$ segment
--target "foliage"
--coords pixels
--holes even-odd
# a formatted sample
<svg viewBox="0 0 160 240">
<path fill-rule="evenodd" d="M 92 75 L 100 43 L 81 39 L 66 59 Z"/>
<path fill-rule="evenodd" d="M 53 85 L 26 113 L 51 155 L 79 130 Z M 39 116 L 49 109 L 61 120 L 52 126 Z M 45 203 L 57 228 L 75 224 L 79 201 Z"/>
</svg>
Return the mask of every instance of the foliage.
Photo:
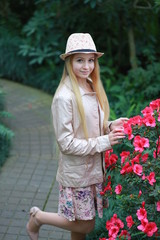
<svg viewBox="0 0 160 240">
<path fill-rule="evenodd" d="M 124 124 L 124 130 L 127 137 L 125 138 L 121 147 L 120 159 L 112 150 L 107 151 L 105 157 L 107 176 L 106 186 L 102 194 L 103 196 L 109 198 L 109 202 L 114 202 L 114 206 L 112 209 L 112 217 L 107 216 L 105 225 L 108 232 L 102 239 L 107 239 L 107 234 L 110 239 L 146 239 L 147 237 L 153 239 L 160 237 L 160 179 L 159 175 L 160 167 L 160 98 L 151 102 L 149 106 L 142 110 L 143 116 L 137 116 L 130 118 L 128 122 Z"/>
<path fill-rule="evenodd" d="M 108 67 L 103 67 L 103 71 L 102 74 L 107 94 L 109 99 L 111 110 L 111 120 L 115 119 L 118 116 L 125 116 L 130 117 L 136 115 L 140 112 L 140 109 L 144 108 L 150 101 L 156 97 L 160 96 L 160 63 L 154 63 L 147 65 L 146 69 L 140 67 L 135 70 L 130 70 L 127 76 L 119 75 L 117 82 L 113 75 L 108 69 Z M 109 77 L 105 79 L 104 75 Z M 116 84 L 112 84 L 113 81 Z"/>
<path fill-rule="evenodd" d="M 0 66 L 4 66 L 0 68 L 0 77 L 3 77 L 12 79 L 20 82 L 21 81 L 27 82 L 25 81 L 29 78 L 29 74 L 27 74 L 31 71 L 27 65 L 27 59 L 22 58 L 21 56 L 17 55 L 17 53 L 19 50 L 19 45 L 21 41 L 21 38 L 17 36 L 13 36 L 10 32 L 3 27 L 0 27 L 0 32 L 3 32 L 3 38 L 0 39 L 0 55 L 4 57 L 1 57 L 0 60 Z"/>
<path fill-rule="evenodd" d="M 7 157 L 8 156 L 10 147 L 11 139 L 13 136 L 13 132 L 4 125 L 3 120 L 3 119 L 7 117 L 7 118 L 11 116 L 10 115 L 8 112 L 4 111 L 4 96 L 1 90 L 0 93 L 0 166 L 2 166 Z"/>
</svg>

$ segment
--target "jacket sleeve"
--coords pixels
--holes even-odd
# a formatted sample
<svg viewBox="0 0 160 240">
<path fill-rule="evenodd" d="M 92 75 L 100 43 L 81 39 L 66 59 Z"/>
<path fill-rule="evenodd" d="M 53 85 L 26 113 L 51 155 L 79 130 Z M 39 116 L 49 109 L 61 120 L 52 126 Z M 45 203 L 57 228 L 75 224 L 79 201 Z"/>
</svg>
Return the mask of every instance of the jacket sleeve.
<svg viewBox="0 0 160 240">
<path fill-rule="evenodd" d="M 72 102 L 71 98 L 65 99 L 61 96 L 58 96 L 53 100 L 52 107 L 53 125 L 56 137 L 60 150 L 63 154 L 76 155 L 82 156 L 89 155 L 93 155 L 96 153 L 104 152 L 105 151 L 112 148 L 110 144 L 109 138 L 108 135 L 101 136 L 94 138 L 88 138 L 88 140 L 84 139 L 79 139 L 74 137 L 73 124 Z"/>
</svg>

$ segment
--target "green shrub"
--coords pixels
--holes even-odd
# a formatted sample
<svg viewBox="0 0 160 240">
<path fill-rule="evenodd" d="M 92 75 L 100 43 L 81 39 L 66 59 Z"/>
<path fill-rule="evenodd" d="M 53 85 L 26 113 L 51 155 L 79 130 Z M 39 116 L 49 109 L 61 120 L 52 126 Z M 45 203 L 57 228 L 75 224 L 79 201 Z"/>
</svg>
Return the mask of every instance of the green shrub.
<svg viewBox="0 0 160 240">
<path fill-rule="evenodd" d="M 4 111 L 4 95 L 0 89 L 0 167 L 2 166 L 9 154 L 9 150 L 11 145 L 11 140 L 13 136 L 13 132 L 5 126 L 4 122 L 4 118 L 9 117 L 10 117 L 10 115 L 9 113 Z"/>
<path fill-rule="evenodd" d="M 115 69 L 111 69 L 107 67 L 102 67 L 102 77 L 109 100 L 111 111 L 111 118 L 112 120 L 122 116 L 126 117 L 130 117 L 139 114 L 140 110 L 144 108 L 150 101 L 159 97 L 160 95 L 160 62 L 154 62 L 151 64 L 147 65 L 146 69 L 140 67 L 134 70 L 130 70 L 126 76 L 121 74 L 117 74 Z"/>
<path fill-rule="evenodd" d="M 31 77 L 31 73 L 32 69 L 29 68 L 26 57 L 24 58 L 18 54 L 19 48 L 19 46 L 22 40 L 21 38 L 15 35 L 11 32 L 5 29 L 7 28 L 4 27 L 0 27 L 0 34 L 3 34 L 3 38 L 0 38 L 0 77 L 10 78 L 8 79 L 13 80 L 20 82 L 27 81 L 27 79 Z"/>
</svg>

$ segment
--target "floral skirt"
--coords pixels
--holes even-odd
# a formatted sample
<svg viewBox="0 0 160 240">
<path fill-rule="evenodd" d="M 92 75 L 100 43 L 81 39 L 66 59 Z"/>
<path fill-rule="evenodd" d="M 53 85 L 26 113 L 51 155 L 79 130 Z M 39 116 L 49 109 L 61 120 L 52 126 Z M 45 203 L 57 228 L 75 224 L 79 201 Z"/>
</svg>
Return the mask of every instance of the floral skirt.
<svg viewBox="0 0 160 240">
<path fill-rule="evenodd" d="M 108 207 L 108 201 L 104 201 L 106 202 L 104 204 L 103 198 L 100 194 L 100 193 L 103 189 L 103 185 L 104 184 L 101 183 L 93 185 L 87 187 L 75 188 L 69 187 L 65 187 L 60 184 L 59 185 L 59 199 L 58 214 L 66 218 L 70 221 L 81 220 L 89 220 L 94 219 L 95 215 L 97 209 L 98 215 L 101 219 L 103 216 L 103 207 Z"/>
</svg>

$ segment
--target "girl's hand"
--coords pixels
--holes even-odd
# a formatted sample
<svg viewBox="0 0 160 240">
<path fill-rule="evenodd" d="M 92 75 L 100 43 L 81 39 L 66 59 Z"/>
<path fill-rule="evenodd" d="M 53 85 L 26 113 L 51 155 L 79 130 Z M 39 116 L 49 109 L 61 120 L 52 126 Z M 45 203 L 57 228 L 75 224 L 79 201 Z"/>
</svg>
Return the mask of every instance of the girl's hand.
<svg viewBox="0 0 160 240">
<path fill-rule="evenodd" d="M 116 128 L 113 130 L 108 134 L 111 146 L 113 146 L 117 144 L 119 144 L 122 142 L 120 140 L 124 138 L 125 138 L 125 134 L 124 133 L 123 128 L 117 128 L 116 130 Z"/>
<path fill-rule="evenodd" d="M 115 120 L 111 123 L 110 128 L 111 131 L 117 128 L 123 129 L 123 124 L 129 120 L 128 118 L 119 118 Z"/>
</svg>

